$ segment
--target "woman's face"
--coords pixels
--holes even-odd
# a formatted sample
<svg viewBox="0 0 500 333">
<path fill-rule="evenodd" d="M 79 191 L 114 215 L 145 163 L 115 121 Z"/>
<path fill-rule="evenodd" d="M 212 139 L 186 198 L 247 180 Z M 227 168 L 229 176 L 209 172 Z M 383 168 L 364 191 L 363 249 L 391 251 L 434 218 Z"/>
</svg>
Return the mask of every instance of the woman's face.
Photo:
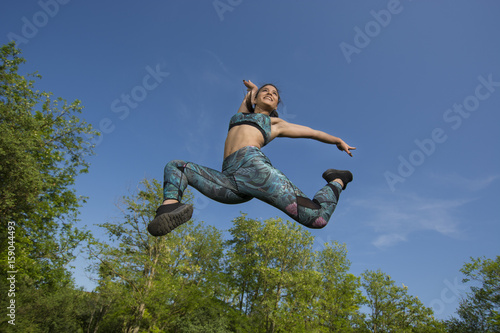
<svg viewBox="0 0 500 333">
<path fill-rule="evenodd" d="M 266 85 L 261 87 L 256 97 L 255 104 L 262 109 L 271 111 L 276 110 L 279 102 L 279 94 L 277 90 L 274 86 L 270 85 Z"/>
</svg>

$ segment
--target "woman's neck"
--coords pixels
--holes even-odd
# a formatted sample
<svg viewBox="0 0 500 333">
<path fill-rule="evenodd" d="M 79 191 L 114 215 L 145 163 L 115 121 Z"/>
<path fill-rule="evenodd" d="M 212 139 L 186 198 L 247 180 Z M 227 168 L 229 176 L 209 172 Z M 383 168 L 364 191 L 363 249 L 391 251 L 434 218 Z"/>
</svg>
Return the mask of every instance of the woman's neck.
<svg viewBox="0 0 500 333">
<path fill-rule="evenodd" d="M 263 109 L 257 105 L 255 107 L 255 111 L 253 112 L 258 113 L 263 113 L 269 115 L 272 111 L 273 110 L 269 110 Z"/>
</svg>

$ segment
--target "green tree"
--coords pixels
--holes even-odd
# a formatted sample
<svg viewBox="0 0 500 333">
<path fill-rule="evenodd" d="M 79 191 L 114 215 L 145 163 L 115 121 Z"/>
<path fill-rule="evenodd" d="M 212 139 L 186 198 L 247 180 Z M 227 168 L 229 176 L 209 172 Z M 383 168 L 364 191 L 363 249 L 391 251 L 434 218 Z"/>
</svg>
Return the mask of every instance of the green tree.
<svg viewBox="0 0 500 333">
<path fill-rule="evenodd" d="M 231 237 L 227 243 L 227 267 L 228 283 L 233 294 L 230 304 L 244 316 L 240 322 L 240 330 L 247 332 L 345 332 L 356 329 L 362 319 L 359 309 L 363 299 L 359 289 L 360 280 L 348 272 L 350 264 L 346 257 L 347 252 L 345 246 L 337 243 L 327 244 L 321 252 L 315 252 L 312 248 L 314 239 L 309 232 L 296 223 L 279 219 L 269 219 L 262 221 L 247 218 L 244 214 L 233 220 L 234 226 L 229 230 Z"/>
<path fill-rule="evenodd" d="M 123 332 L 137 332 L 144 330 L 163 332 L 175 331 L 204 332 L 226 332 L 225 327 L 230 324 L 226 312 L 229 308 L 221 300 L 225 299 L 225 291 L 218 278 L 222 271 L 223 243 L 221 233 L 214 228 L 206 226 L 202 223 L 193 224 L 189 222 L 179 227 L 173 232 L 163 237 L 151 237 L 147 231 L 147 225 L 154 217 L 158 202 L 162 194 L 161 184 L 155 180 L 144 180 L 140 183 L 137 193 L 124 197 L 120 206 L 122 215 L 118 220 L 101 224 L 110 239 L 106 242 L 95 242 L 89 246 L 90 257 L 95 260 L 94 270 L 98 275 L 97 300 L 103 309 L 97 317 L 101 318 L 99 322 L 89 323 L 89 327 L 99 326 L 99 332 L 114 332 L 118 326 Z M 186 192 L 185 202 L 191 199 L 190 193 Z"/>
<path fill-rule="evenodd" d="M 262 221 L 248 219 L 243 215 L 233 220 L 235 226 L 229 230 L 232 237 L 227 244 L 227 267 L 230 289 L 234 291 L 232 304 L 245 315 L 251 328 L 250 332 L 285 332 L 289 331 L 302 332 L 314 316 L 305 302 L 313 297 L 316 286 L 314 279 L 318 279 L 319 274 L 314 272 L 314 258 L 312 249 L 313 239 L 310 234 L 295 223 L 278 219 L 269 219 Z M 245 328 L 245 321 L 241 325 Z"/>
<path fill-rule="evenodd" d="M 425 307 L 421 301 L 417 298 L 408 294 L 408 289 L 406 286 L 400 287 L 396 286 L 394 281 L 386 274 L 379 270 L 377 271 L 367 271 L 362 274 L 362 283 L 367 295 L 367 304 L 371 312 L 370 316 L 366 323 L 370 332 L 444 332 L 444 325 L 433 317 L 432 309 Z"/>
<path fill-rule="evenodd" d="M 322 276 L 320 285 L 321 291 L 316 305 L 321 325 L 325 332 L 350 332 L 358 330 L 359 323 L 364 319 L 359 310 L 364 301 L 360 288 L 361 285 L 360 278 L 349 273 L 351 263 L 347 258 L 347 247 L 334 241 L 333 243 L 324 244 L 324 249 L 319 253 L 318 260 L 318 268 Z"/>
<path fill-rule="evenodd" d="M 90 125 L 78 118 L 83 109 L 79 100 L 69 103 L 61 98 L 53 98 L 51 93 L 35 90 L 34 82 L 41 75 L 34 74 L 22 75 L 17 72 L 24 61 L 14 43 L 1 46 L 0 55 L 0 222 L 2 230 L 0 237 L 0 265 L 16 272 L 17 323 L 25 325 L 46 315 L 41 309 L 56 309 L 59 305 L 46 303 L 46 307 L 37 305 L 44 301 L 39 297 L 61 297 L 70 294 L 74 288 L 68 266 L 75 257 L 75 249 L 88 236 L 87 232 L 76 227 L 78 209 L 83 201 L 77 196 L 73 186 L 77 175 L 88 170 L 86 158 L 92 154 L 93 148 L 87 139 L 95 134 Z M 48 316 L 54 315 L 53 324 L 63 326 L 62 322 L 73 316 L 57 315 L 56 311 L 48 311 Z M 5 324 L 6 319 L 4 315 L 0 321 L 1 327 L 13 328 Z M 7 295 L 3 282 L 0 288 L 1 295 Z M 3 269 L 0 278 L 5 282 L 7 272 Z M 1 307 L 5 305 L 6 298 L 2 296 Z M 7 259 L 15 256 L 15 261 Z M 72 307 L 65 307 L 69 312 Z"/>
<path fill-rule="evenodd" d="M 464 283 L 472 283 L 470 292 L 467 297 L 461 300 L 457 313 L 460 318 L 454 318 L 447 321 L 447 326 L 450 332 L 500 332 L 500 255 L 494 259 L 478 258 L 471 258 L 471 261 L 465 264 L 460 271 L 466 276 L 463 280 Z"/>
</svg>

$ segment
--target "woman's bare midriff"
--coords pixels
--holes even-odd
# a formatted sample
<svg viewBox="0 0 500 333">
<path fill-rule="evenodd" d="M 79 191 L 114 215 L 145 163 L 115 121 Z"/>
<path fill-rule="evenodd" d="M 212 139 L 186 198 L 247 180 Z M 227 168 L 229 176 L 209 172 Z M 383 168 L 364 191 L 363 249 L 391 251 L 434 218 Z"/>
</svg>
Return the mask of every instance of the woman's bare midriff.
<svg viewBox="0 0 500 333">
<path fill-rule="evenodd" d="M 262 133 L 256 128 L 252 126 L 248 125 L 240 125 L 230 129 L 227 136 L 225 143 L 224 154 L 224 159 L 230 155 L 240 149 L 247 146 L 254 146 L 260 148 L 264 145 L 264 139 Z"/>
</svg>

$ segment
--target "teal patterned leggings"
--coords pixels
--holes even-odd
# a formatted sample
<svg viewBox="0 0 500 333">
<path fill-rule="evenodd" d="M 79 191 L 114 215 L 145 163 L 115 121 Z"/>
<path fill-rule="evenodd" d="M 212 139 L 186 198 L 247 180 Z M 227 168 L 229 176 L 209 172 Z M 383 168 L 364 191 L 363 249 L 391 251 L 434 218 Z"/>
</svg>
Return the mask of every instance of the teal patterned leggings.
<svg viewBox="0 0 500 333">
<path fill-rule="evenodd" d="M 241 149 L 224 159 L 223 166 L 221 172 L 189 162 L 178 160 L 171 161 L 165 166 L 164 175 L 164 199 L 174 199 L 180 201 L 186 188 L 189 184 L 206 196 L 218 202 L 229 204 L 236 204 L 245 202 L 255 198 L 263 201 L 281 210 L 296 221 L 309 228 L 323 228 L 328 222 L 336 207 L 339 195 L 342 190 L 340 184 L 333 182 L 327 184 L 315 194 L 313 201 L 308 198 L 280 171 L 272 166 L 268 158 L 256 147 L 249 146 Z"/>
</svg>

